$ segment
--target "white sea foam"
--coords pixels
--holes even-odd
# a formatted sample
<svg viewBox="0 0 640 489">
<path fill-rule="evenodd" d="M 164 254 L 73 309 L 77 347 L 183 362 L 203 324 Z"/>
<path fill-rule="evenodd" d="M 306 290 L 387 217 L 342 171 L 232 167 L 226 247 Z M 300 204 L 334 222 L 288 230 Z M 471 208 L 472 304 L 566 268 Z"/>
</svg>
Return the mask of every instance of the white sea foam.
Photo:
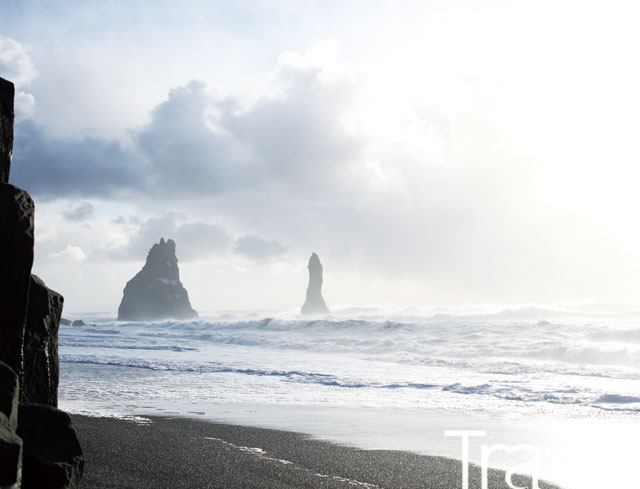
<svg viewBox="0 0 640 489">
<path fill-rule="evenodd" d="M 620 410 L 637 410 L 628 400 L 640 394 L 640 330 L 633 321 L 617 321 L 579 317 L 540 321 L 537 309 L 531 319 L 523 320 L 523 311 L 488 315 L 377 316 L 368 311 L 365 318 L 340 315 L 328 318 L 307 319 L 283 316 L 257 319 L 224 317 L 187 321 L 164 321 L 156 323 L 131 323 L 100 319 L 85 327 L 62 327 L 60 334 L 60 352 L 63 365 L 105 365 L 165 372 L 166 389 L 160 389 L 154 397 L 173 386 L 179 376 L 182 389 L 190 384 L 189 374 L 209 375 L 212 385 L 232 383 L 239 387 L 230 393 L 257 402 L 240 387 L 244 384 L 248 387 L 267 378 L 277 393 L 288 392 L 289 402 L 314 402 L 314 397 L 330 395 L 338 401 L 349 402 L 379 396 L 381 391 L 393 392 L 395 403 L 436 403 L 437 407 L 466 405 L 461 396 L 473 396 L 473 410 L 494 411 L 528 409 L 523 404 L 538 402 L 547 405 L 571 405 L 594 411 L 602 404 L 617 405 Z M 73 398 L 75 389 L 83 393 L 82 384 L 67 385 L 63 382 L 61 395 Z M 207 392 L 198 392 L 199 397 L 206 397 Z"/>
<path fill-rule="evenodd" d="M 298 430 L 369 446 L 422 450 L 414 437 L 428 428 L 426 414 L 438 412 L 459 419 L 490 419 L 527 426 L 550 426 L 551 420 L 635 423 L 640 415 L 640 315 L 634 310 L 602 313 L 531 308 L 487 313 L 453 313 L 441 311 L 425 315 L 416 310 L 386 311 L 371 308 L 343 310 L 327 318 L 304 318 L 294 313 L 224 313 L 196 320 L 149 323 L 118 322 L 107 318 L 83 318 L 92 325 L 81 327 L 63 326 L 60 331 L 61 405 L 68 409 L 107 413 L 180 415 Z M 338 420 L 346 415 L 317 415 L 317 408 L 324 412 L 355 413 L 346 424 Z M 422 451 L 451 455 L 440 445 Z"/>
</svg>

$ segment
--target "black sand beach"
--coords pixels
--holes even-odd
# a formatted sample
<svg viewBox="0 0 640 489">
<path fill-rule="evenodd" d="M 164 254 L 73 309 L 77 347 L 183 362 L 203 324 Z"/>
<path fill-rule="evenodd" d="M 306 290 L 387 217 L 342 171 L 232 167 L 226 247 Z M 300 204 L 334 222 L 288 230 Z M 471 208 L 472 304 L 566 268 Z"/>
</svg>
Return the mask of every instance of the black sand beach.
<svg viewBox="0 0 640 489">
<path fill-rule="evenodd" d="M 85 470 L 81 485 L 82 489 L 239 488 L 385 488 L 456 489 L 461 487 L 461 462 L 447 458 L 423 456 L 406 452 L 356 449 L 311 439 L 302 434 L 193 420 L 189 419 L 149 417 L 150 423 L 140 424 L 132 421 L 108 418 L 97 418 L 73 415 L 73 421 L 85 454 Z M 508 488 L 502 471 L 490 470 L 489 489 Z M 471 467 L 469 488 L 479 488 L 481 484 L 479 467 Z M 516 485 L 531 488 L 531 480 L 514 478 Z M 558 487 L 540 482 L 541 489 Z"/>
</svg>

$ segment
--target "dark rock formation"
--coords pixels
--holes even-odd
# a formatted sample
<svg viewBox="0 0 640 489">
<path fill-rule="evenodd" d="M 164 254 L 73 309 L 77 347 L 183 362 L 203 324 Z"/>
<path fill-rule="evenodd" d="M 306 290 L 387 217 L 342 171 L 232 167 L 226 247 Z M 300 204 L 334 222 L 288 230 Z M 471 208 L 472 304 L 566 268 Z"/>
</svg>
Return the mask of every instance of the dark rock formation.
<svg viewBox="0 0 640 489">
<path fill-rule="evenodd" d="M 168 318 L 183 319 L 197 317 L 197 312 L 192 309 L 187 292 L 180 281 L 179 276 L 178 262 L 175 252 L 175 242 L 170 239 L 165 242 L 163 237 L 158 244 L 154 244 L 149 252 L 144 267 L 126 285 L 123 292 L 123 298 L 118 310 L 118 319 L 133 321 L 155 320 Z"/>
<path fill-rule="evenodd" d="M 0 489 L 34 488 L 43 489 L 64 489 L 78 486 L 83 464 L 82 453 L 67 415 L 50 406 L 35 404 L 17 404 L 19 397 L 51 404 L 57 404 L 58 362 L 57 335 L 63 300 L 61 295 L 47 289 L 41 280 L 31 274 L 34 240 L 33 227 L 34 203 L 26 192 L 7 183 L 9 174 L 13 141 L 13 85 L 0 78 L 0 291 L 0 408 Z"/>
<path fill-rule="evenodd" d="M 57 392 L 59 377 L 58 348 L 58 336 L 59 322 L 63 306 L 63 297 L 58 293 L 47 288 L 43 281 L 35 275 L 31 275 L 31 281 L 24 342 L 24 380 L 20 398 L 21 402 L 40 403 L 57 407 Z"/>
<path fill-rule="evenodd" d="M 60 321 L 60 325 L 71 325 L 72 323 L 72 321 L 64 318 L 61 318 Z"/>
<path fill-rule="evenodd" d="M 0 361 L 0 414 L 5 416 L 9 426 L 13 430 L 17 429 L 18 413 L 19 387 L 18 378 L 14 371 L 4 363 Z"/>
<path fill-rule="evenodd" d="M 70 324 L 73 326 L 84 326 L 87 324 L 82 320 L 75 320 Z"/>
<path fill-rule="evenodd" d="M 21 379 L 23 370 L 22 357 L 25 321 L 26 317 L 31 268 L 33 261 L 33 250 L 34 240 L 33 227 L 34 205 L 29 195 L 24 191 L 8 184 L 0 183 L 0 222 L 2 226 L 0 233 L 0 275 L 3 284 L 0 296 L 0 361 L 4 361 Z"/>
<path fill-rule="evenodd" d="M 309 281 L 306 296 L 306 300 L 302 307 L 301 312 L 303 314 L 329 314 L 330 312 L 322 296 L 321 292 L 323 280 L 323 267 L 316 253 L 313 253 L 308 263 L 309 277 Z"/>
<path fill-rule="evenodd" d="M 0 487 L 4 489 L 19 489 L 22 469 L 23 448 L 21 439 L 8 425 L 2 414 L 0 414 Z"/>
<path fill-rule="evenodd" d="M 20 404 L 20 414 L 17 434 L 23 439 L 23 458 L 22 489 L 37 489 L 78 488 L 84 465 L 83 454 L 77 436 L 71 425 L 71 420 L 66 413 L 50 406 L 35 404 Z"/>
<path fill-rule="evenodd" d="M 0 183 L 8 183 L 10 170 L 13 144 L 14 103 L 14 99 L 15 89 L 12 83 L 0 77 Z"/>
<path fill-rule="evenodd" d="M 18 407 L 19 387 L 17 375 L 5 364 L 0 361 L 0 488 L 18 489 L 20 485 L 22 462 L 22 441 L 16 434 L 18 419 Z"/>
</svg>

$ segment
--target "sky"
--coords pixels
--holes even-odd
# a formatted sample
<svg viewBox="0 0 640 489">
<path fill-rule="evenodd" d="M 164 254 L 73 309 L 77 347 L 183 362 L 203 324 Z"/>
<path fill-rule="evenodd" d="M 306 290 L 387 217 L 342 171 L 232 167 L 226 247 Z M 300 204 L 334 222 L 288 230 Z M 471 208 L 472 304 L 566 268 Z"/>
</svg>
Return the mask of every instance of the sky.
<svg viewBox="0 0 640 489">
<path fill-rule="evenodd" d="M 141 268 L 149 248 L 162 237 L 176 240 L 181 277 L 196 310 L 267 309 L 295 310 L 304 302 L 309 255 L 317 251 L 325 270 L 324 296 L 329 306 L 452 307 L 479 304 L 553 304 L 585 301 L 640 303 L 640 191 L 640 148 L 637 142 L 640 123 L 639 6 L 624 1 L 285 1 L 68 1 L 2 0 L 0 19 L 0 75 L 16 82 L 16 127 L 11 182 L 29 191 L 36 203 L 34 272 L 64 295 L 68 313 L 116 312 L 125 283 Z"/>
</svg>

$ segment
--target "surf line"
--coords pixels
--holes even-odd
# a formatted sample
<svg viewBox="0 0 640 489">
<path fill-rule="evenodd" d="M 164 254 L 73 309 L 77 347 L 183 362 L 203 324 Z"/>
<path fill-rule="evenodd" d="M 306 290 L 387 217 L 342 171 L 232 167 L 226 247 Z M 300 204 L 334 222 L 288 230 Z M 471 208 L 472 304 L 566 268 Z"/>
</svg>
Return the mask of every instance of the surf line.
<svg viewBox="0 0 640 489">
<path fill-rule="evenodd" d="M 220 438 L 212 437 L 204 437 L 205 439 L 214 441 L 242 452 L 250 454 L 260 459 L 286 465 L 291 465 L 297 469 L 302 470 L 311 474 L 318 478 L 329 479 L 334 481 L 341 482 L 357 487 L 365 489 L 380 489 L 380 486 L 373 484 L 338 476 L 333 476 L 314 472 L 304 467 L 295 464 L 294 462 L 269 456 L 265 450 L 257 447 L 247 447 L 234 444 Z"/>
</svg>

